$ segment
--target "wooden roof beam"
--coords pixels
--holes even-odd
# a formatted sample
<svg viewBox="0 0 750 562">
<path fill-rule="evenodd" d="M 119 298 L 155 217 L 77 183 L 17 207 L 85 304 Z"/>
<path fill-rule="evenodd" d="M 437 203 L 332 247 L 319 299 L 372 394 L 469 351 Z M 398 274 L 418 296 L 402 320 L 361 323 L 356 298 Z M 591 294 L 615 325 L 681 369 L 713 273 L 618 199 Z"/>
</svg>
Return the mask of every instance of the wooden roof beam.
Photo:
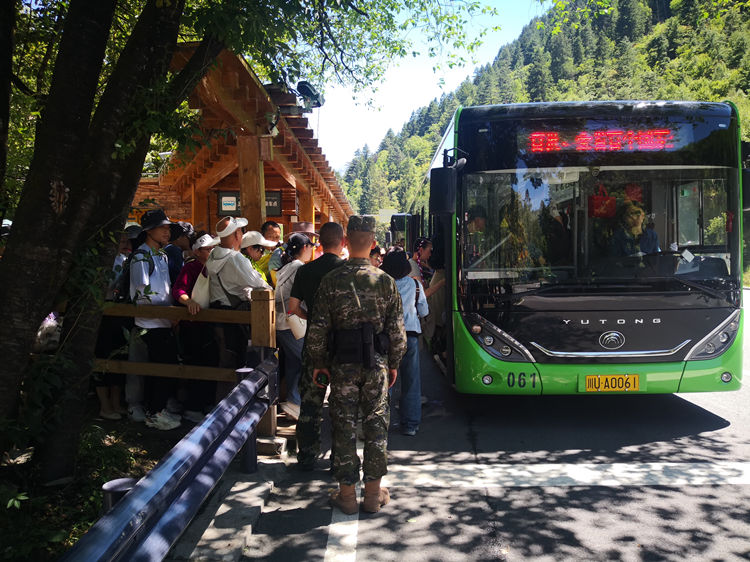
<svg viewBox="0 0 750 562">
<path fill-rule="evenodd" d="M 237 147 L 232 147 L 222 160 L 216 163 L 210 170 L 196 179 L 195 184 L 196 193 L 205 193 L 211 187 L 236 170 L 238 166 L 237 151 Z"/>
</svg>

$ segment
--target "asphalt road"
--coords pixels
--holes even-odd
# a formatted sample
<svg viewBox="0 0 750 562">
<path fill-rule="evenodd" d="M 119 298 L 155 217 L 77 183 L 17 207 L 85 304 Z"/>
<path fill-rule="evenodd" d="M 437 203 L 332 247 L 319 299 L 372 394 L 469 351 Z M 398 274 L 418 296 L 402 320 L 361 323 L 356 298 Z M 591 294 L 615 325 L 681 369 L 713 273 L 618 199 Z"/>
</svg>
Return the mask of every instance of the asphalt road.
<svg viewBox="0 0 750 562">
<path fill-rule="evenodd" d="M 344 516 L 327 506 L 327 493 L 335 486 L 322 461 L 314 473 L 298 473 L 290 468 L 284 481 L 277 482 L 244 554 L 244 560 L 402 561 L 463 560 L 749 560 L 750 551 L 750 375 L 740 392 L 654 396 L 589 396 L 525 398 L 497 397 L 457 397 L 428 358 L 423 355 L 424 394 L 429 398 L 420 432 L 415 438 L 391 432 L 388 481 L 393 501 L 377 515 Z"/>
</svg>

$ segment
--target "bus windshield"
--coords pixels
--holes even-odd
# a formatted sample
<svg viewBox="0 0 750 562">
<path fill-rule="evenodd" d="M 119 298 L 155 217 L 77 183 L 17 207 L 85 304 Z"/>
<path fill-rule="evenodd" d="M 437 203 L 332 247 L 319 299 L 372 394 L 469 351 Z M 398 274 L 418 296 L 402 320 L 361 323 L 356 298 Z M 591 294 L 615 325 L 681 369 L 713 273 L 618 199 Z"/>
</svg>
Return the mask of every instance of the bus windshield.
<svg viewBox="0 0 750 562">
<path fill-rule="evenodd" d="M 685 290 L 685 286 L 698 286 L 713 292 L 737 289 L 739 265 L 733 261 L 732 240 L 736 239 L 741 213 L 730 197 L 738 188 L 731 168 L 720 166 L 676 165 L 619 165 L 592 167 L 527 168 L 477 171 L 463 175 L 461 191 L 462 220 L 458 235 L 460 286 L 471 293 L 471 285 L 481 284 L 483 293 L 492 285 L 498 295 L 516 295 L 547 288 L 569 288 L 615 283 L 623 290 L 641 290 L 644 286 L 661 290 Z"/>
</svg>

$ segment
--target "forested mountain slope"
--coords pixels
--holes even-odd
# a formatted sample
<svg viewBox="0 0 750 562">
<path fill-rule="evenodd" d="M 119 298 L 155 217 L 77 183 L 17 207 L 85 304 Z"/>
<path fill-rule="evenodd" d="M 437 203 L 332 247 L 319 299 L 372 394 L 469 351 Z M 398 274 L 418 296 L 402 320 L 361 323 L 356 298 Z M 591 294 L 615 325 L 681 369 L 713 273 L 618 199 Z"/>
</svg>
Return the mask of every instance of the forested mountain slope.
<svg viewBox="0 0 750 562">
<path fill-rule="evenodd" d="M 400 132 L 389 131 L 375 153 L 366 146 L 357 151 L 345 171 L 342 182 L 352 204 L 362 213 L 377 213 L 379 209 L 390 207 L 405 211 L 421 208 L 427 200 L 425 173 L 447 123 L 458 106 L 522 102 L 571 100 L 656 99 L 719 101 L 730 100 L 738 106 L 743 123 L 743 139 L 750 139 L 750 9 L 746 0 L 612 0 L 612 9 L 607 15 L 562 24 L 559 33 L 554 33 L 551 15 L 530 21 L 516 40 L 500 48 L 494 61 L 478 69 L 456 89 L 414 112 Z"/>
</svg>

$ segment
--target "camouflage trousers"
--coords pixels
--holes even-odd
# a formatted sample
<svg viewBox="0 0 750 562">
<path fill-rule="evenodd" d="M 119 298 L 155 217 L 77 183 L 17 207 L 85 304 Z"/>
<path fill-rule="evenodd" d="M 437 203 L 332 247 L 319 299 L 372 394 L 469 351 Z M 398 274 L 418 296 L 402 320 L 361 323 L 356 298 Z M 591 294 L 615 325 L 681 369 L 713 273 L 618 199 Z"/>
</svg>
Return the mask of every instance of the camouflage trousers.
<svg viewBox="0 0 750 562">
<path fill-rule="evenodd" d="M 360 481 L 360 460 L 356 449 L 358 416 L 361 410 L 364 439 L 364 459 L 361 465 L 364 473 L 364 481 L 381 478 L 387 471 L 387 443 L 389 419 L 388 388 L 388 376 L 386 367 L 370 369 L 350 364 L 344 366 L 334 365 L 331 369 L 331 392 L 329 398 L 329 408 L 333 426 L 334 476 L 340 483 L 350 485 Z"/>
<path fill-rule="evenodd" d="M 320 451 L 321 435 L 322 412 L 326 389 L 316 386 L 312 379 L 312 370 L 303 353 L 303 363 L 301 376 L 298 385 L 301 401 L 299 418 L 296 424 L 296 437 L 298 450 L 297 460 L 300 465 L 312 468 Z"/>
</svg>

